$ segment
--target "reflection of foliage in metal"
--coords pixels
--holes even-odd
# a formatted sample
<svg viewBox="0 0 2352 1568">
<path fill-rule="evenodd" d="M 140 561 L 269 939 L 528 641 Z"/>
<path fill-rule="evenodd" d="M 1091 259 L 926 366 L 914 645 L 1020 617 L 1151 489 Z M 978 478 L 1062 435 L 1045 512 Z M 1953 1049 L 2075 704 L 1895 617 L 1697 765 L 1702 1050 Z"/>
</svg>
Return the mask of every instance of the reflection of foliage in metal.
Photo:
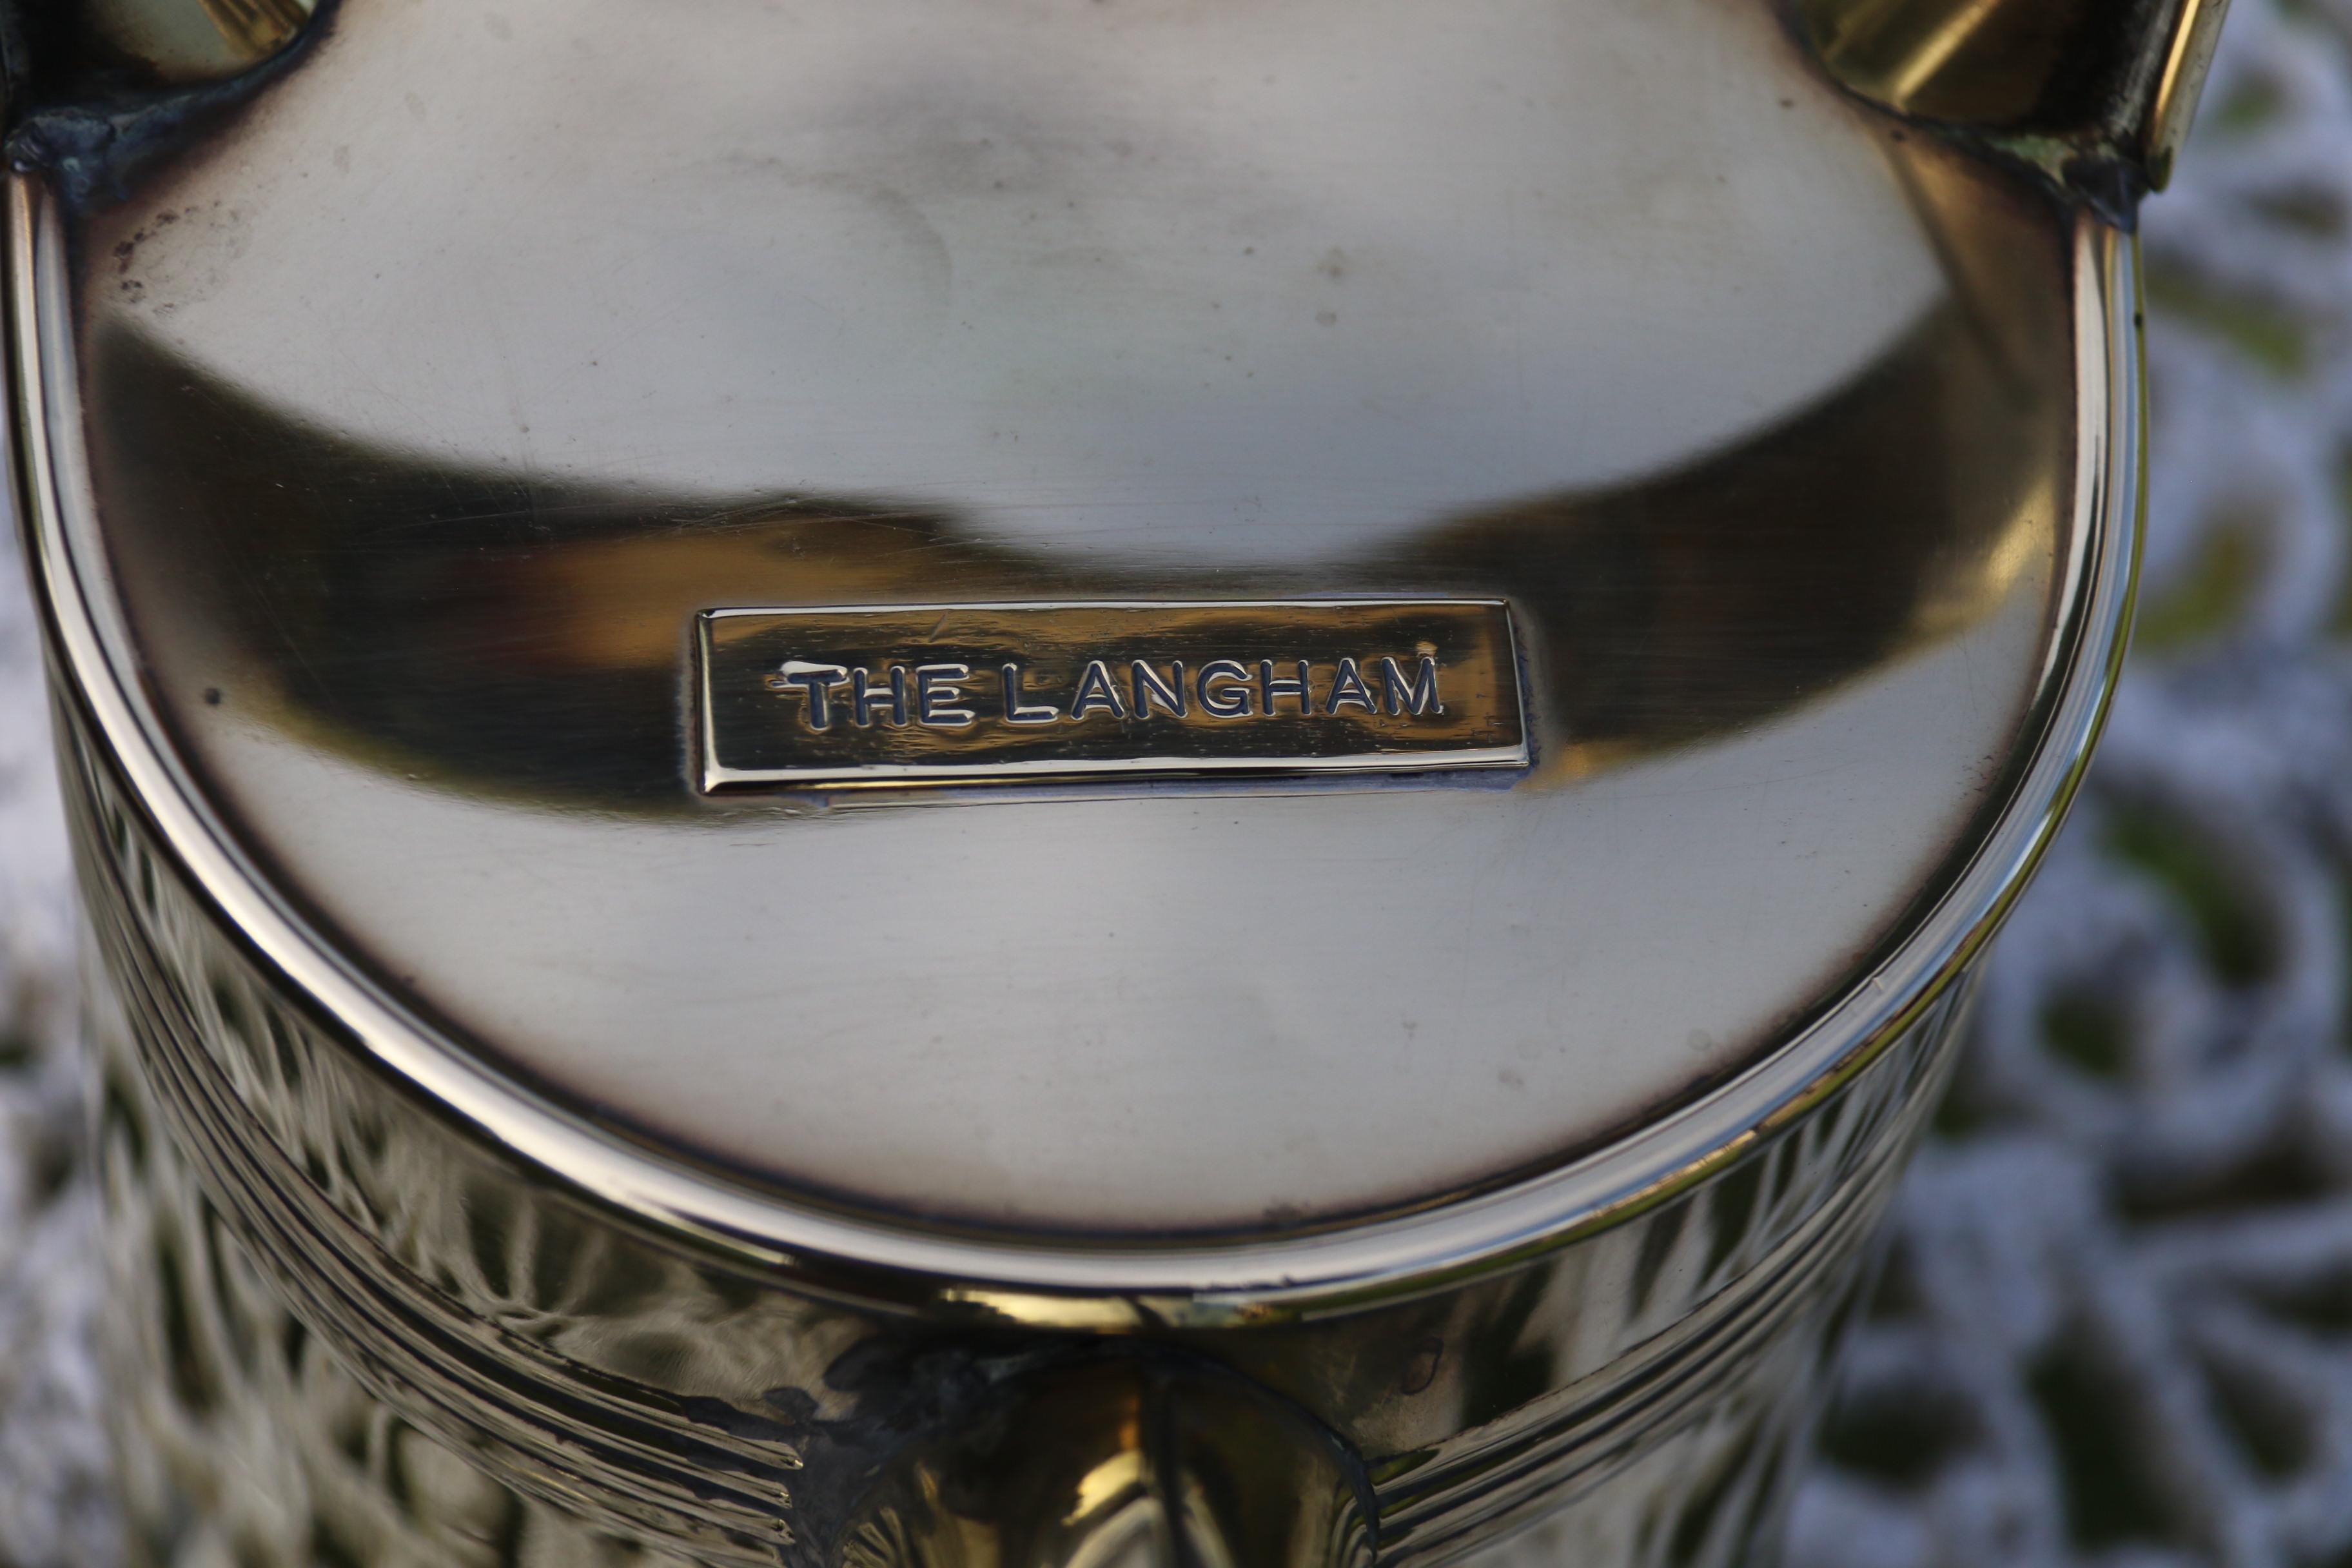
<svg viewBox="0 0 2352 1568">
<path fill-rule="evenodd" d="M 310 0 L 201 0 L 205 14 L 234 45 L 255 58 L 265 58 L 289 40 L 309 17 L 313 7 Z"/>
<path fill-rule="evenodd" d="M 81 0 L 79 5 L 62 7 L 68 35 L 85 35 L 62 53 L 68 60 L 85 46 L 97 46 L 97 53 L 83 64 L 101 74 L 127 61 L 137 62 L 136 78 L 152 88 L 199 89 L 230 81 L 277 56 L 292 45 L 317 12 L 319 0 Z"/>
<path fill-rule="evenodd" d="M 16 551 L 0 552 L 0 1556 L 25 1568 L 103 1568 L 121 1557 L 110 1498 L 111 1476 L 99 1418 L 105 1394 L 89 1340 L 103 1289 L 95 1247 L 98 1194 L 79 1152 L 85 1116 L 74 973 L 72 900 L 57 795 L 51 783 L 39 649 Z"/>
<path fill-rule="evenodd" d="M 2204 121 L 2169 194 L 2147 208 L 2154 471 L 2141 638 L 2080 816 L 2000 948 L 1942 1132 L 1912 1173 L 1888 1276 L 1850 1363 L 1817 1470 L 1797 1512 L 1790 1560 L 1807 1568 L 1975 1568 L 1979 1564 L 2188 1563 L 2317 1568 L 2352 1553 L 2352 518 L 2345 484 L 2352 437 L 2352 4 L 2238 0 L 2205 100 Z"/>
</svg>

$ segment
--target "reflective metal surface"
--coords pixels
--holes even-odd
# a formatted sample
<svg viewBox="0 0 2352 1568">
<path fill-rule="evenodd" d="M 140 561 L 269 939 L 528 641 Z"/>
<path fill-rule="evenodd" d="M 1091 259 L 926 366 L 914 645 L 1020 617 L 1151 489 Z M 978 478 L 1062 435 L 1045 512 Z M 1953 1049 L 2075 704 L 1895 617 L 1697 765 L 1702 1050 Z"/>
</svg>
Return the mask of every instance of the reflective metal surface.
<svg viewBox="0 0 2352 1568">
<path fill-rule="evenodd" d="M 2129 205 L 2150 187 L 2162 188 L 2188 131 L 2227 7 L 2227 0 L 1800 0 L 1794 10 L 1824 66 L 1850 89 L 1890 109 L 1990 142 L 2128 221 Z"/>
<path fill-rule="evenodd" d="M 1927 1113 L 1969 969 L 2065 812 L 2119 659 L 2131 591 L 2138 418 L 2129 197 L 1972 131 L 1885 113 L 1822 26 L 1727 0 L 1016 0 L 1004 4 L 342 0 L 240 76 L 152 89 L 118 139 L 80 136 L 112 77 L 49 76 L 18 115 L 7 252 L 18 479 L 47 610 L 93 942 L 138 1507 L 166 1552 L 186 1533 L 282 1561 L 577 1561 L 600 1538 L 663 1563 L 1340 1563 L 1461 1553 L 1544 1516 L 1580 1563 L 1744 1563 L 1898 1159 Z M 2162 121 L 2210 19 L 2179 8 L 2102 22 L 2052 55 L 2086 82 L 2115 59 L 2174 61 L 2069 112 Z M 2105 140 L 2105 167 L 2161 174 L 2139 143 Z"/>
<path fill-rule="evenodd" d="M 1529 763 L 1516 644 L 1504 601 L 1318 601 L 972 605 L 707 611 L 697 618 L 700 788 L 1155 774 L 1387 773 L 1525 766 Z"/>
<path fill-rule="evenodd" d="M 19 47 L 30 59 L 14 62 L 11 74 L 22 79 L 28 69 L 57 68 L 59 57 L 100 58 L 118 68 L 128 63 L 140 74 L 180 86 L 229 80 L 292 45 L 316 9 L 315 0 L 89 0 L 74 5 L 26 7 L 10 21 L 25 37 Z"/>
<path fill-rule="evenodd" d="M 67 762 L 100 963 L 91 1015 L 104 1074 L 101 1142 L 121 1293 L 116 1320 L 135 1514 L 173 1552 L 233 1542 L 265 1563 L 601 1562 L 724 1563 L 951 1563 L 952 1543 L 1172 1550 L 1170 1534 L 1231 1542 L 1234 1563 L 1411 1560 L 1477 1549 L 1549 1515 L 1565 1561 L 1742 1564 L 1823 1381 L 1818 1369 L 1857 1286 L 1862 1247 L 1948 1067 L 1959 993 L 1948 990 L 1866 1068 L 1722 1174 L 1519 1263 L 1354 1305 L 1184 1322 L 1174 1300 L 1112 1336 L 973 1292 L 910 1314 L 837 1268 L 757 1267 L 673 1231 L 625 1222 L 383 1084 L 205 913 L 72 727 Z M 1143 1402 L 1191 1428 L 1145 1428 Z"/>
<path fill-rule="evenodd" d="M 2103 479 L 2105 410 L 2082 416 L 2106 281 L 2077 210 L 2034 183 L 1846 105 L 1760 10 L 1725 5 L 1294 4 L 1244 15 L 1097 5 L 714 12 L 514 13 L 511 48 L 465 13 L 357 3 L 172 174 L 77 220 L 54 287 L 70 291 L 77 468 L 143 697 L 208 808 L 345 960 L 468 1052 L 623 1131 L 835 1203 L 937 1222 L 1126 1236 L 1245 1232 L 1412 1210 L 1587 1152 L 1754 1064 L 1857 986 L 1967 868 L 2074 668 L 2065 607 L 2099 547 L 2082 489 Z M 695 616 L 719 607 L 1379 596 L 1505 598 L 1521 642 L 1535 773 L 1510 790 L 1115 787 L 839 809 L 704 797 L 689 763 Z M 590 100 L 639 108 L 578 121 L 548 106 Z"/>
</svg>

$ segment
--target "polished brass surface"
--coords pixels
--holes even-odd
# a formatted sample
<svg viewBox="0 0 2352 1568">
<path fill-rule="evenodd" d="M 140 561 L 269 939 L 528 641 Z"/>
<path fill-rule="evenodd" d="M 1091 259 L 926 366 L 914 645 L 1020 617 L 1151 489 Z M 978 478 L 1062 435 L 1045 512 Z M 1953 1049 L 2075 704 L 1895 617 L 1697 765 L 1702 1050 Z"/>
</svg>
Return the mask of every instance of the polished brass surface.
<svg viewBox="0 0 2352 1568">
<path fill-rule="evenodd" d="M 2127 205 L 2138 188 L 2162 188 L 2188 131 L 2228 0 L 1795 0 L 1801 24 L 1828 69 L 1851 89 L 1897 112 L 1983 134 L 2057 177 Z"/>
<path fill-rule="evenodd" d="M 1184 11 L 961 8 L 913 33 L 956 111 L 867 136 L 866 9 L 799 12 L 804 36 L 658 30 L 622 7 L 606 48 L 475 57 L 445 43 L 429 13 L 354 5 L 197 160 L 70 224 L 53 287 L 75 293 L 59 402 L 89 411 L 70 467 L 154 721 L 226 830 L 386 994 L 503 1070 L 641 1138 L 866 1211 L 1058 1234 L 1244 1233 L 1412 1210 L 1559 1164 L 1754 1065 L 1855 989 L 1969 867 L 2074 669 L 2065 606 L 2101 551 L 2083 491 L 2109 459 L 2079 428 L 2107 305 L 2079 215 L 2031 179 L 1867 119 L 1821 81 L 1760 9 L 1594 5 L 1578 28 L 1522 0 L 1383 12 L 1393 35 L 1297 0 L 1241 24 Z M 1505 599 L 1524 659 L 1529 773 L 1507 791 L 1110 782 L 866 810 L 703 792 L 694 765 L 692 626 L 719 606 L 1377 597 Z M 724 75 L 693 115 L 646 109 L 620 143 L 515 135 L 495 161 L 440 156 L 434 106 L 475 126 L 541 94 L 601 102 L 646 59 L 700 73 L 738 56 L 781 59 L 806 89 Z M 670 212 L 717 123 L 775 157 L 757 188 Z M 1009 100 L 956 62 L 1034 47 L 1054 69 Z M 1230 25 L 1289 68 L 1216 96 Z M 1607 146 L 1651 147 L 1674 200 L 1644 201 Z M 955 263 L 937 274 L 900 209 L 913 202 Z M 516 203 L 559 191 L 547 226 L 514 223 Z M 506 414 L 468 401 L 511 381 Z"/>
<path fill-rule="evenodd" d="M 1257 1543 L 1232 1561 L 1321 1565 L 1365 1545 L 1391 1563 L 1461 1555 L 1551 1515 L 1564 1561 L 1747 1568 L 1809 1416 L 1874 1224 L 1949 1065 L 1961 993 L 1949 989 L 1802 1120 L 1749 1144 L 1721 1172 L 1519 1263 L 1301 1315 L 1277 1310 L 1188 1323 L 1170 1296 L 1117 1336 L 1070 1331 L 969 1302 L 876 1300 L 909 1283 L 844 1258 L 762 1267 L 691 1233 L 612 1211 L 385 1086 L 211 915 L 135 811 L 82 715 L 64 707 L 58 727 L 96 958 L 90 1017 L 103 1078 L 100 1144 L 120 1292 L 109 1330 L 133 1441 L 125 1458 L 137 1521 L 161 1551 L 230 1544 L 274 1568 L 342 1556 L 378 1568 L 509 1561 L 714 1565 L 936 1561 L 954 1542 L 1117 1541 L 1116 1525 Z M 1071 1522 L 1066 1493 L 1141 1505 Z M 1150 1433 L 1118 1419 L 1123 1401 L 1185 1426 Z M 1202 1477 L 1193 1523 L 1163 1513 L 1193 1495 L 1185 1476 Z"/>
<path fill-rule="evenodd" d="M 1508 607 L 1503 602 L 1297 601 L 1269 603 L 948 605 L 703 613 L 697 620 L 701 785 L 706 790 L 780 784 L 1055 778 L 1096 775 L 1411 772 L 1446 768 L 1523 767 L 1529 761 Z"/>
<path fill-rule="evenodd" d="M 2145 158 L 2152 186 L 2159 190 L 2168 184 L 2172 167 L 2189 134 L 2220 37 L 2229 0 L 2185 0 L 2174 21 L 2145 120 Z"/>
<path fill-rule="evenodd" d="M 131 1493 L 154 1552 L 283 1563 L 1399 1563 L 1484 1554 L 1526 1526 L 1582 1564 L 1753 1564 L 1900 1160 L 1931 1110 L 1973 964 L 2066 813 L 2121 658 L 2135 563 L 2139 415 L 2129 202 L 2156 168 L 2116 128 L 2187 111 L 2204 33 L 2186 10 L 2099 11 L 2005 82 L 1920 75 L 1955 116 L 2029 102 L 2027 121 L 1966 124 L 1853 90 L 1891 21 L 1829 35 L 1720 0 L 726 1 L 684 8 L 609 0 L 346 0 L 257 70 L 141 103 L 137 146 L 77 142 L 71 75 L 18 131 L 6 249 L 15 471 L 45 607 L 90 947 Z M 2143 87 L 2091 99 L 2097 136 L 2040 142 L 2052 67 Z M 1432 719 L 1475 768 L 1390 764 Z M 1013 721 L 1051 709 L 1074 740 L 1041 760 Z"/>
<path fill-rule="evenodd" d="M 316 10 L 314 0 L 89 0 L 59 11 L 68 25 L 80 19 L 97 43 L 173 84 L 210 83 L 232 78 L 278 54 L 295 41 Z"/>
<path fill-rule="evenodd" d="M 1370 1483 L 1341 1441 L 1250 1384 L 1218 1369 L 1198 1370 L 1177 1359 L 1116 1354 L 1010 1382 L 950 1434 L 901 1456 L 849 1526 L 841 1557 L 847 1568 L 1180 1568 L 1274 1563 L 1341 1568 L 1370 1563 Z"/>
</svg>

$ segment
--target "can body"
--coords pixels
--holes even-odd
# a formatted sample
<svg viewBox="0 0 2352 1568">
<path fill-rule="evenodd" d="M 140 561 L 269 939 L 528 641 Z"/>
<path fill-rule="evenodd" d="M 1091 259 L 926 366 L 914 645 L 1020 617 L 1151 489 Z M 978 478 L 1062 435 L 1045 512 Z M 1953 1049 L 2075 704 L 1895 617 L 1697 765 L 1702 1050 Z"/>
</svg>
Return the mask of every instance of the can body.
<svg viewBox="0 0 2352 1568">
<path fill-rule="evenodd" d="M 375 1079 L 274 984 L 185 884 L 68 713 L 63 718 L 77 851 L 91 918 L 90 1016 L 103 1081 L 100 1146 L 110 1212 L 117 1410 L 136 1535 L 160 1561 L 196 1535 L 271 1563 L 891 1562 L 891 1468 L 1008 1382 L 1105 1352 L 1098 1338 L 924 1321 L 796 1291 L 656 1237 L 492 1155 Z M 1371 1512 L 1339 1548 L 1398 1560 L 1551 1558 L 1597 1565 L 1762 1562 L 1843 1322 L 1856 1305 L 1874 1224 L 1944 1080 L 1966 983 L 1948 989 L 1892 1047 L 1803 1118 L 1690 1189 L 1517 1268 L 1372 1310 L 1250 1330 L 1122 1337 L 1113 1352 L 1204 1356 L 1273 1389 L 1349 1447 L 1370 1483 Z"/>
<path fill-rule="evenodd" d="M 1594 1568 L 1762 1563 L 1904 1156 L 1930 1117 L 1980 955 L 2066 815 L 2119 668 L 2136 557 L 2140 410 L 2127 152 L 1923 129 L 1763 9 L 1654 0 L 1097 5 L 540 5 L 526 27 L 446 0 L 350 0 L 92 152 L 85 106 L 44 110 L 5 188 L 15 475 L 46 615 L 61 763 L 85 904 L 123 1470 L 139 1544 L 155 1563 L 1019 1568 L 1562 1560 Z M 2144 87 L 2157 27 L 2066 79 Z"/>
</svg>

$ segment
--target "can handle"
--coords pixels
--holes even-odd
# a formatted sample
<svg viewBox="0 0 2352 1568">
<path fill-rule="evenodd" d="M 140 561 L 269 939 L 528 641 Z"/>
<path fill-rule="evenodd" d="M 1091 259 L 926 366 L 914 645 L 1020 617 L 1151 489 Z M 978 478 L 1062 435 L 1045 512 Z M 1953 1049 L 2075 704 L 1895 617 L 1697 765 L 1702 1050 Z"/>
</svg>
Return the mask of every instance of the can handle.
<svg viewBox="0 0 2352 1568">
<path fill-rule="evenodd" d="M 2229 0 L 1789 0 L 1800 33 L 1829 72 L 1850 90 L 1909 119 L 1962 129 L 2046 167 L 2061 183 L 2127 209 L 2144 192 L 2163 187 L 2189 127 Z"/>
<path fill-rule="evenodd" d="M 1289 1403 L 1225 1370 L 1122 1354 L 1026 1376 L 1006 1386 L 973 1418 L 903 1455 L 848 1523 L 837 1557 L 848 1568 L 1369 1568 L 1373 1552 L 1371 1491 L 1360 1461 L 1332 1432 Z"/>
</svg>

